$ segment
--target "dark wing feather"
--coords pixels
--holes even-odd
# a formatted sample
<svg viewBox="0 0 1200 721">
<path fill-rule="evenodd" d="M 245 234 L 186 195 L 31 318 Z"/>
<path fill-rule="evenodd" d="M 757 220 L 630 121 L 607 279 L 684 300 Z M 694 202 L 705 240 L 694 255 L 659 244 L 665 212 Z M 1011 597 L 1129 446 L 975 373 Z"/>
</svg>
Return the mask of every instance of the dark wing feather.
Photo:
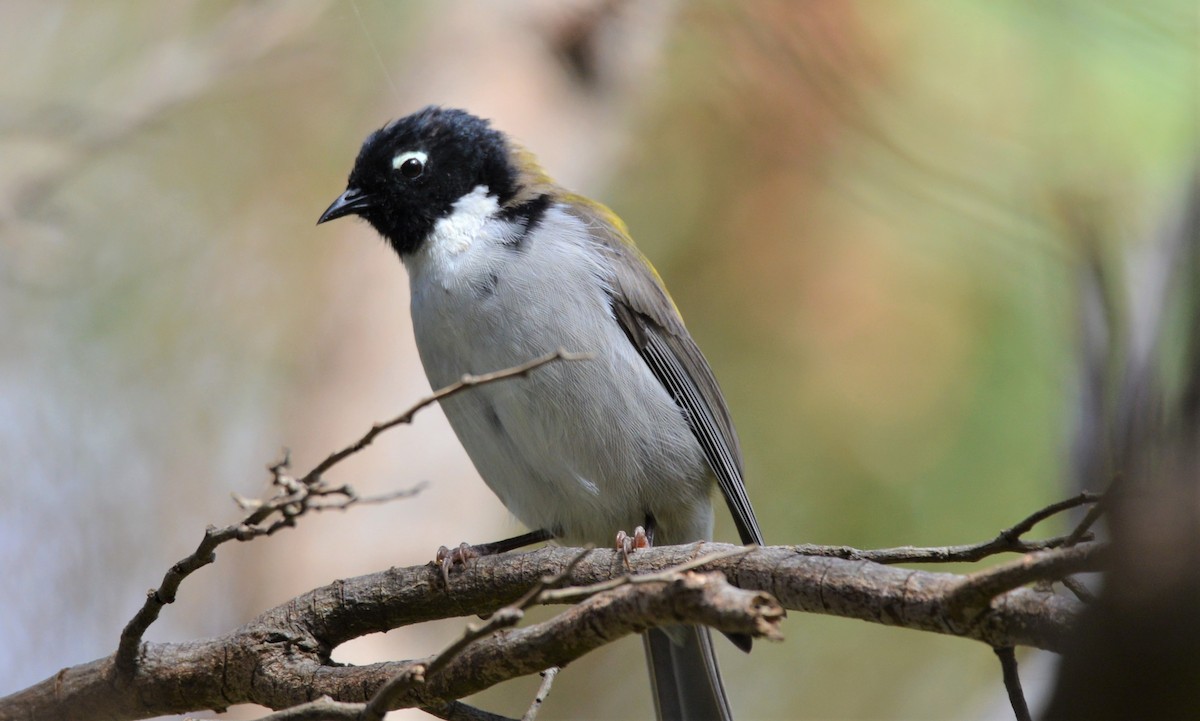
<svg viewBox="0 0 1200 721">
<path fill-rule="evenodd" d="M 645 362 L 679 406 L 717 479 L 738 530 L 742 543 L 764 545 L 762 534 L 746 492 L 739 444 L 726 404 L 708 363 L 686 329 L 674 305 L 653 269 L 633 245 L 619 220 L 605 207 L 589 203 L 573 203 L 570 211 L 589 225 L 593 235 L 611 259 L 614 271 L 612 301 L 614 315 Z"/>
</svg>

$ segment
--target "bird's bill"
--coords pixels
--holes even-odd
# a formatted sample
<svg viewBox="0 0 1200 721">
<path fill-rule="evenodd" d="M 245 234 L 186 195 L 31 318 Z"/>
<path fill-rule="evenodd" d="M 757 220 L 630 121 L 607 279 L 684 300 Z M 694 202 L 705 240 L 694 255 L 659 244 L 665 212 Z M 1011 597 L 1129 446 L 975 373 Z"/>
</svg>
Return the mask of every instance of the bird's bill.
<svg viewBox="0 0 1200 721">
<path fill-rule="evenodd" d="M 359 214 L 371 205 L 373 198 L 368 194 L 364 193 L 356 188 L 350 186 L 323 212 L 318 221 L 318 225 L 322 223 L 352 214 Z"/>
</svg>

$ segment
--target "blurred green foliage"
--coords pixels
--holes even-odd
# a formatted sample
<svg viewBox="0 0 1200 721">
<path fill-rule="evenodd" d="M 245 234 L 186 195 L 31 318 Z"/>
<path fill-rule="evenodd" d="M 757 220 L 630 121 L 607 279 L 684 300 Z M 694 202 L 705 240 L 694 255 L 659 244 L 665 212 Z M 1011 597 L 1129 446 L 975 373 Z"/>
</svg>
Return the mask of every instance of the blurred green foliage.
<svg viewBox="0 0 1200 721">
<path fill-rule="evenodd" d="M 637 128 L 613 201 L 662 273 L 724 384 L 748 457 L 751 489 L 769 542 L 843 543 L 863 547 L 980 541 L 1071 489 L 1066 461 L 1078 378 L 1079 290 L 1075 281 L 1086 250 L 1113 260 L 1154 231 L 1196 165 L 1198 16 L 1191 2 L 689 3 L 674 41 L 660 101 Z M 751 706 L 778 695 L 761 713 L 780 718 L 964 718 L 982 700 L 977 689 L 997 687 L 996 662 L 989 650 L 910 633 L 805 617 L 791 619 L 786 646 L 756 649 L 753 660 L 737 664 L 734 697 Z M 762 664 L 791 673 L 763 675 Z"/>
</svg>

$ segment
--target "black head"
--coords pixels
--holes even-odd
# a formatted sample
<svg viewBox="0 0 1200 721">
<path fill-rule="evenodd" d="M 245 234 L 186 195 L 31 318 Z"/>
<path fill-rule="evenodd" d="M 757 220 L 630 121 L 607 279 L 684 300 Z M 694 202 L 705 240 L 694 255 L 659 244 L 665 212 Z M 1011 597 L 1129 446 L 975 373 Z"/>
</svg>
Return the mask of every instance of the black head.
<svg viewBox="0 0 1200 721">
<path fill-rule="evenodd" d="M 455 201 L 482 185 L 504 205 L 515 193 L 516 175 L 509 162 L 509 149 L 502 134 L 491 128 L 487 121 L 461 110 L 430 107 L 390 123 L 369 136 L 363 144 L 349 178 L 346 191 L 321 215 L 318 224 L 347 215 L 356 214 L 367 220 L 402 255 L 414 251 L 429 234 L 437 220 L 449 214 Z"/>
</svg>

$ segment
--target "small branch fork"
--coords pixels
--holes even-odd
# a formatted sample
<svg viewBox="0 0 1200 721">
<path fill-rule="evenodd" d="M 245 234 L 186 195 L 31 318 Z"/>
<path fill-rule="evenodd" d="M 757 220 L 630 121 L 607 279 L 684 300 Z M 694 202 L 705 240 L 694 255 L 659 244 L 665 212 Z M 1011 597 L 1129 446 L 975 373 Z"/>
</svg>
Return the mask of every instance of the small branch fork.
<svg viewBox="0 0 1200 721">
<path fill-rule="evenodd" d="M 843 546 L 827 546 L 799 545 L 794 548 L 804 555 L 827 556 L 885 564 L 975 562 L 1000 553 L 1029 553 L 1067 546 L 1093 539 L 1085 526 L 1069 534 L 1039 541 L 1027 541 L 1021 538 L 1039 523 L 1057 514 L 1085 505 L 1101 508 L 1102 494 L 1083 492 L 1075 496 L 1049 505 L 1031 514 L 1013 526 L 1002 531 L 994 539 L 976 544 L 938 547 L 916 547 L 908 546 L 882 549 L 864 550 Z"/>
<path fill-rule="evenodd" d="M 844 547 L 797 546 L 797 551 L 809 555 L 868 561 L 882 564 L 975 562 L 1000 553 L 1027 553 L 1018 560 L 968 575 L 946 594 L 944 602 L 947 616 L 961 623 L 974 624 L 982 622 L 994 598 L 1019 587 L 1037 581 L 1060 582 L 1079 599 L 1087 604 L 1093 601 L 1093 595 L 1071 574 L 1098 569 L 1107 554 L 1107 547 L 1094 543 L 1090 529 L 1106 510 L 1105 495 L 1085 491 L 1073 497 L 1050 504 L 1036 511 L 988 541 L 967 545 L 922 548 L 912 547 L 866 550 Z M 1031 717 L 1022 691 L 1014 649 L 1010 646 L 998 646 L 993 648 L 1001 662 L 1005 686 L 1017 721 L 1028 721 Z M 1084 517 L 1069 534 L 1042 540 L 1028 541 L 1022 537 L 1038 524 L 1056 515 L 1083 506 L 1090 506 Z"/>
<path fill-rule="evenodd" d="M 1060 581 L 1076 573 L 1102 570 L 1108 558 L 1110 549 L 1104 544 L 1093 542 L 1071 547 L 1028 554 L 1017 560 L 967 575 L 946 597 L 945 605 L 950 616 L 971 620 L 972 615 L 985 612 L 993 599 L 1013 589 L 1038 581 Z"/>
<path fill-rule="evenodd" d="M 139 650 L 145 632 L 157 619 L 163 607 L 174 602 L 179 586 L 187 576 L 215 561 L 215 548 L 230 541 L 246 541 L 273 534 L 283 528 L 294 526 L 297 518 L 307 513 L 328 510 L 343 510 L 353 505 L 382 503 L 412 496 L 421 491 L 425 484 L 379 496 L 361 497 L 348 485 L 330 485 L 323 475 L 341 462 L 370 445 L 382 432 L 402 424 L 409 424 L 418 412 L 441 400 L 474 387 L 527 375 L 534 370 L 555 361 L 575 361 L 592 358 L 591 354 L 567 352 L 562 348 L 514 367 L 481 375 L 465 375 L 457 382 L 434 392 L 391 420 L 374 425 L 354 443 L 332 454 L 299 479 L 289 476 L 290 454 L 285 451 L 284 458 L 270 466 L 274 495 L 261 499 L 250 499 L 234 494 L 234 499 L 241 509 L 250 511 L 239 523 L 221 528 L 209 526 L 196 550 L 172 566 L 165 575 L 159 587 L 148 591 L 144 604 L 122 631 L 115 657 L 117 673 L 127 677 L 137 668 Z"/>
<path fill-rule="evenodd" d="M 1070 575 L 1082 571 L 1097 570 L 1097 561 L 1110 554 L 1108 547 L 1093 543 L 1084 543 L 1094 538 L 1090 530 L 1108 508 L 1108 501 L 1112 490 L 1111 486 L 1106 492 L 1098 495 L 1085 492 L 1071 499 L 1047 506 L 1000 535 L 1008 534 L 1014 541 L 1040 521 L 1065 510 L 1086 504 L 1091 504 L 1082 520 L 1065 536 L 1051 540 L 1059 552 L 1041 554 L 1040 558 L 1030 555 L 1011 563 L 968 576 L 947 598 L 947 606 L 950 616 L 977 611 L 976 619 L 982 618 L 982 607 L 998 595 L 1029 582 L 1058 580 L 1083 603 L 1094 603 L 1094 596 L 1083 584 Z M 1010 646 L 993 647 L 1001 663 L 1003 680 L 1016 721 L 1033 721 L 1023 692 L 1014 648 Z"/>
</svg>

